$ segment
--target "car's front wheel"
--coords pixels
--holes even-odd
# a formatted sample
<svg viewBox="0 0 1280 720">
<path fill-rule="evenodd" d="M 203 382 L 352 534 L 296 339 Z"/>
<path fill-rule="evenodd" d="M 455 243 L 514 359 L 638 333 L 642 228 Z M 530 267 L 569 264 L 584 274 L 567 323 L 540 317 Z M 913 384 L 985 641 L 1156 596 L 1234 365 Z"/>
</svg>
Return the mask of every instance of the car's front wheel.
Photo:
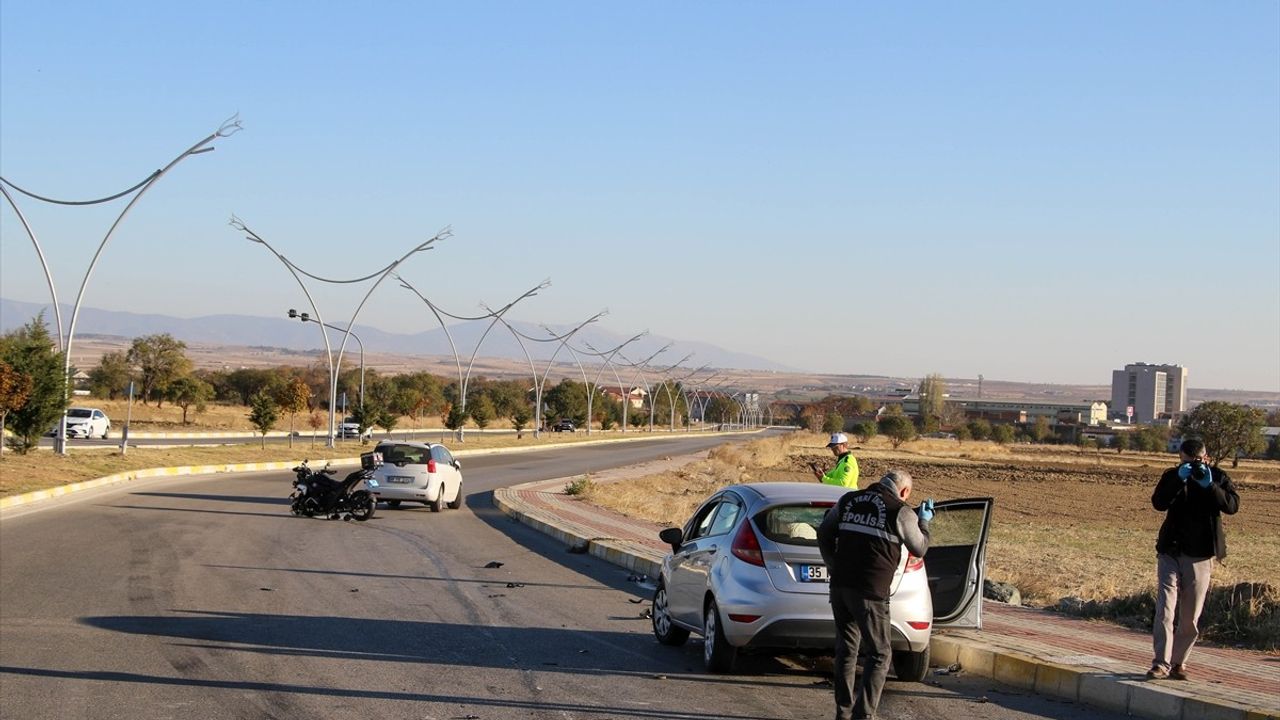
<svg viewBox="0 0 1280 720">
<path fill-rule="evenodd" d="M 930 656 L 930 649 L 928 645 L 920 652 L 892 652 L 892 663 L 895 674 L 900 681 L 909 682 L 921 682 L 926 678 L 929 666 Z"/>
<path fill-rule="evenodd" d="M 654 594 L 652 608 L 652 625 L 655 636 L 661 644 L 671 646 L 681 646 L 687 641 L 690 634 L 688 630 L 675 626 L 671 617 L 668 602 L 667 592 L 663 583 L 659 582 Z"/>
<path fill-rule="evenodd" d="M 736 661 L 737 649 L 730 645 L 724 634 L 716 602 L 713 598 L 708 603 L 704 616 L 704 665 L 707 671 L 715 673 L 728 673 L 732 670 Z"/>
</svg>

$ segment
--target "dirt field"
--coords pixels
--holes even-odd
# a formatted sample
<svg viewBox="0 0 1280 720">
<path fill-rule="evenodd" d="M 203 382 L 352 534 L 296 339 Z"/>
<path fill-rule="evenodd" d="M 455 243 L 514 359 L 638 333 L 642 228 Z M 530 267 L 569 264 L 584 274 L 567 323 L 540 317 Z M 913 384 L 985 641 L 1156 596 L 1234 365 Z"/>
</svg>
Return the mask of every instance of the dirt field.
<svg viewBox="0 0 1280 720">
<path fill-rule="evenodd" d="M 949 441 L 918 441 L 895 451 L 877 441 L 854 450 L 861 467 L 862 487 L 891 468 L 906 469 L 916 480 L 914 500 L 989 496 L 996 500 L 988 551 L 988 578 L 1017 585 L 1027 604 L 1051 605 L 1066 597 L 1103 601 L 1140 593 L 1154 586 L 1154 542 L 1163 515 L 1151 509 L 1150 496 L 1160 472 L 1177 461 L 1173 455 L 1079 453 L 1056 446 L 1003 446 Z M 806 464 L 815 459 L 829 467 L 832 457 L 824 447 L 825 437 L 798 433 L 790 438 L 764 440 L 742 449 L 720 448 L 710 459 L 673 472 L 618 484 L 598 484 L 587 493 L 586 500 L 659 522 L 679 526 L 705 497 L 718 487 L 735 482 L 774 481 L 815 482 Z M 1230 555 L 1214 572 L 1214 586 L 1225 588 L 1240 582 L 1265 583 L 1280 589 L 1280 462 L 1249 462 L 1234 470 L 1228 469 L 1242 496 L 1240 513 L 1224 518 Z"/>
</svg>

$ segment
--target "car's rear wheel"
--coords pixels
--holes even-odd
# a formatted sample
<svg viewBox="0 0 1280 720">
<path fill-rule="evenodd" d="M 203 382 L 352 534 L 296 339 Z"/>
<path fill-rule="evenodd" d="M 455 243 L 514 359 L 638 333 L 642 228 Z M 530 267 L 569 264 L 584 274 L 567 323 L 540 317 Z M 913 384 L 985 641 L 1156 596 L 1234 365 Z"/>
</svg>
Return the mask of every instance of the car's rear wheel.
<svg viewBox="0 0 1280 720">
<path fill-rule="evenodd" d="M 104 429 L 101 435 L 101 439 L 107 439 L 109 434 L 109 428 L 104 428 Z"/>
<path fill-rule="evenodd" d="M 448 507 L 455 510 L 461 508 L 464 502 L 463 487 L 460 481 L 454 500 L 448 503 Z"/>
<path fill-rule="evenodd" d="M 729 644 L 724 634 L 716 602 L 713 598 L 708 603 L 704 616 L 704 665 L 707 671 L 715 673 L 727 673 L 733 670 L 738 650 Z"/>
<path fill-rule="evenodd" d="M 395 509 L 400 507 L 401 501 L 399 500 L 387 500 L 386 503 L 389 509 Z"/>
<path fill-rule="evenodd" d="M 679 646 L 684 644 L 690 635 L 689 631 L 674 625 L 669 610 L 667 592 L 663 583 L 659 582 L 654 594 L 652 609 L 652 623 L 655 636 L 661 644 L 672 646 Z"/>
<path fill-rule="evenodd" d="M 428 502 L 427 504 L 432 512 L 441 512 L 445 504 L 443 498 L 444 489 L 442 484 L 438 492 L 436 499 Z"/>
<path fill-rule="evenodd" d="M 928 645 L 920 652 L 892 652 L 892 663 L 895 674 L 900 681 L 909 682 L 921 682 L 926 678 L 929 666 L 930 656 L 930 649 Z"/>
</svg>

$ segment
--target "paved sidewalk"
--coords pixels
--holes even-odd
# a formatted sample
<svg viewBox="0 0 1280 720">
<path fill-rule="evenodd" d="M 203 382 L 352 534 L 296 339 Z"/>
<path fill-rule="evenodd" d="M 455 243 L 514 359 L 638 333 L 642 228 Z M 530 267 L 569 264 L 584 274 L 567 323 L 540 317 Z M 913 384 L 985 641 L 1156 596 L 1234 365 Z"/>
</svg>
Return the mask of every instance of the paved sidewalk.
<svg viewBox="0 0 1280 720">
<path fill-rule="evenodd" d="M 1178 720 L 1280 720 L 1280 656 L 1242 650 L 1197 646 L 1190 669 L 1192 681 L 1146 681 L 1144 675 L 1151 658 L 1151 635 L 1107 623 L 1074 618 L 1051 612 L 985 601 L 983 631 L 935 631 L 931 649 L 933 664 L 945 667 L 959 664 L 962 671 L 984 675 L 1017 687 L 1139 717 Z M 659 525 L 630 518 L 574 499 L 562 492 L 570 478 L 558 478 L 494 491 L 495 504 L 505 513 L 592 554 L 629 569 L 656 577 L 668 547 L 658 539 Z M 609 482 L 681 466 L 701 456 L 683 456 L 590 476 L 594 482 Z"/>
</svg>

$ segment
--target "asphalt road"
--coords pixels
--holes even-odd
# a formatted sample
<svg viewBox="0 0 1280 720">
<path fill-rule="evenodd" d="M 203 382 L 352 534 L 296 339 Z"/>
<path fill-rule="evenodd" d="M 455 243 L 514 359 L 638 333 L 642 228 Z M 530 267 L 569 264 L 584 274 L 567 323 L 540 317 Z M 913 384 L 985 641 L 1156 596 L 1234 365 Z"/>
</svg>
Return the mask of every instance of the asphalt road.
<svg viewBox="0 0 1280 720">
<path fill-rule="evenodd" d="M 830 718 L 834 704 L 821 662 L 797 658 L 748 658 L 731 677 L 703 674 L 698 640 L 678 649 L 657 645 L 644 616 L 649 591 L 622 569 L 565 548 L 494 510 L 490 495 L 497 486 L 585 472 L 708 447 L 723 439 L 678 438 L 651 442 L 463 459 L 468 507 L 435 515 L 424 508 L 383 510 L 369 523 L 296 518 L 288 513 L 289 473 L 155 479 L 17 509 L 0 516 L 0 717 L 17 719 L 394 718 L 398 719 L 635 718 L 662 720 Z M 1107 718 L 1094 710 L 1026 694 L 962 674 L 934 676 L 927 684 L 889 683 L 882 706 L 882 717 L 934 719 Z"/>
</svg>

